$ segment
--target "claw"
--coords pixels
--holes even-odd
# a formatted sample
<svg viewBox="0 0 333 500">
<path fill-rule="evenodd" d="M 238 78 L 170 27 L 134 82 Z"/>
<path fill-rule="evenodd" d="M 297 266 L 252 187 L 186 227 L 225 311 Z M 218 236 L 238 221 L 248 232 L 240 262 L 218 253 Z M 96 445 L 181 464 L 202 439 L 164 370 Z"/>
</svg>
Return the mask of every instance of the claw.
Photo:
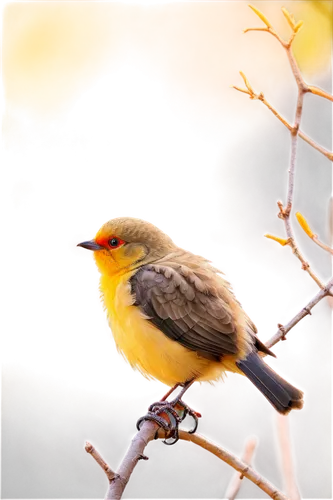
<svg viewBox="0 0 333 500">
<path fill-rule="evenodd" d="M 167 431 L 169 430 L 169 426 L 168 422 L 158 415 L 156 415 L 152 413 L 147 413 L 147 414 L 139 419 L 136 424 L 137 430 L 140 430 L 142 425 L 144 421 L 148 420 L 153 421 L 156 423 L 166 431 Z"/>
<path fill-rule="evenodd" d="M 170 431 L 169 432 L 165 437 L 165 444 L 170 445 L 177 443 L 177 441 L 179 441 L 178 429 L 177 425 L 175 428 Z"/>
<path fill-rule="evenodd" d="M 195 433 L 198 427 L 198 420 L 201 416 L 201 414 L 193 410 L 181 400 L 178 400 L 175 404 L 175 408 L 179 408 L 182 412 L 181 419 L 182 422 L 186 417 L 188 415 L 194 420 L 194 424 L 193 428 L 188 431 L 191 434 Z M 178 413 L 179 415 L 179 410 Z"/>
<path fill-rule="evenodd" d="M 153 403 L 149 408 L 147 414 L 139 419 L 136 425 L 138 430 L 140 430 L 142 423 L 147 420 L 153 421 L 159 425 L 165 432 L 166 438 L 163 442 L 166 444 L 173 444 L 179 439 L 178 432 L 178 426 L 181 421 L 181 419 L 175 409 L 167 402 L 163 401 L 161 402 Z M 162 413 L 167 414 L 168 420 L 160 416 L 161 412 Z M 166 441 L 170 438 L 174 440 L 170 443 Z"/>
<path fill-rule="evenodd" d="M 190 416 L 194 421 L 194 425 L 187 431 L 191 434 L 197 430 L 201 416 L 200 412 L 184 401 L 180 399 L 189 389 L 194 383 L 194 378 L 182 384 L 176 384 L 182 386 L 181 390 L 170 400 L 165 399 L 163 400 L 157 399 L 151 403 L 149 405 L 145 413 L 138 418 L 135 423 L 136 427 L 140 429 L 140 424 L 145 420 L 152 420 L 165 430 L 165 444 L 174 444 L 179 440 L 178 429 L 179 422 L 181 422 L 185 417 Z M 169 421 L 159 415 L 161 413 L 165 413 L 169 416 Z M 174 394 L 174 390 L 170 392 Z"/>
<path fill-rule="evenodd" d="M 179 425 L 186 417 L 188 414 L 194 421 L 194 427 L 188 431 L 191 435 L 196 432 L 198 425 L 198 418 L 201 417 L 201 413 L 196 412 L 189 407 L 180 399 L 177 398 L 171 402 L 163 400 L 155 403 L 149 406 L 147 414 L 139 419 L 136 425 L 138 430 L 140 430 L 142 423 L 146 420 L 154 421 L 157 425 L 165 431 L 165 438 L 162 442 L 167 445 L 174 445 L 179 439 Z M 167 418 L 162 417 L 161 414 L 167 415 Z"/>
</svg>

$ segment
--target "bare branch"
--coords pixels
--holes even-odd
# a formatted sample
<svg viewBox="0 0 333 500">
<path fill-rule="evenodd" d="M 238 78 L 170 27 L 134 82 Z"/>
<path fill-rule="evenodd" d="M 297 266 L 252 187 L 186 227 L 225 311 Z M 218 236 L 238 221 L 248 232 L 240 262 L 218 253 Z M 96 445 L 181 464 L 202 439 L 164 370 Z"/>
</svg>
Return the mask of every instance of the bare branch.
<svg viewBox="0 0 333 500">
<path fill-rule="evenodd" d="M 232 476 L 230 483 L 227 488 L 226 494 L 224 496 L 229 500 L 234 500 L 239 492 L 242 482 L 243 477 L 241 473 L 237 472 Z M 244 450 L 242 456 L 242 460 L 245 464 L 250 465 L 257 445 L 257 438 L 251 437 L 246 440 Z"/>
<path fill-rule="evenodd" d="M 99 452 L 95 449 L 93 445 L 87 441 L 85 446 L 85 450 L 92 455 L 92 456 L 105 472 L 107 477 L 110 483 L 114 479 L 118 476 L 117 475 L 109 466 L 102 457 Z"/>
<path fill-rule="evenodd" d="M 277 38 L 280 43 L 286 48 L 288 44 L 272 29 L 270 28 L 247 28 L 243 30 L 244 35 L 246 32 L 257 31 L 267 32 L 274 36 L 276 38 Z"/>
<path fill-rule="evenodd" d="M 264 478 L 257 472 L 234 455 L 228 451 L 217 446 L 213 443 L 198 434 L 189 434 L 188 432 L 180 430 L 179 435 L 180 439 L 192 442 L 202 447 L 233 467 L 235 469 L 255 484 L 272 498 L 276 500 L 288 500 L 286 496 L 282 493 L 271 483 Z"/>
<path fill-rule="evenodd" d="M 313 86 L 308 86 L 308 91 L 314 94 L 327 99 L 333 102 L 333 96 L 325 91 L 317 87 Z"/>
<path fill-rule="evenodd" d="M 325 156 L 331 161 L 333 161 L 333 153 L 327 150 L 314 141 L 301 131 L 298 132 L 299 137 L 309 144 L 312 147 Z"/>
<path fill-rule="evenodd" d="M 289 421 L 288 417 L 277 413 L 277 424 L 279 447 L 280 445 L 281 463 L 282 467 L 285 486 L 287 493 L 288 497 L 292 500 L 300 500 L 300 494 L 297 486 L 294 469 L 289 428 Z"/>
<path fill-rule="evenodd" d="M 258 94 L 253 91 L 251 86 L 252 93 L 248 90 L 236 86 L 232 86 L 234 89 L 247 94 L 253 100 L 258 100 L 262 102 L 288 129 L 290 131 L 292 130 L 293 126 L 279 114 L 279 112 L 267 101 L 262 92 Z M 327 150 L 318 144 L 304 133 L 300 130 L 298 130 L 298 134 L 300 138 L 306 142 L 312 147 L 328 158 L 331 161 L 333 161 L 333 153 Z"/>
<path fill-rule="evenodd" d="M 330 245 L 333 245 L 333 198 L 332 195 L 329 201 L 329 207 L 328 205 L 329 211 L 329 237 Z M 331 309 L 333 309 L 333 297 L 329 295 L 328 299 L 328 303 Z"/>
<path fill-rule="evenodd" d="M 314 234 L 312 238 L 313 241 L 319 246 L 326 251 L 332 255 L 333 255 L 333 249 L 324 243 L 319 240 L 318 235 Z"/>
<path fill-rule="evenodd" d="M 280 341 L 280 340 L 285 338 L 285 336 L 301 319 L 310 314 L 313 307 L 321 300 L 326 296 L 333 295 L 333 278 L 331 278 L 324 288 L 320 290 L 314 298 L 291 320 L 285 325 L 279 325 L 279 328 L 275 335 L 274 335 L 264 344 L 270 348 Z"/>
<path fill-rule="evenodd" d="M 118 476 L 110 483 L 106 497 L 107 500 L 117 500 L 121 499 L 122 495 L 132 473 L 137 464 L 140 459 L 147 459 L 143 453 L 145 448 L 154 437 L 158 428 L 157 424 L 151 421 L 146 421 L 132 440 L 131 444 L 118 470 Z"/>
<path fill-rule="evenodd" d="M 295 121 L 293 125 L 284 118 L 264 96 L 263 92 L 244 92 L 244 89 L 235 85 L 229 85 L 229 87 L 248 94 L 255 100 L 259 100 L 264 103 L 267 108 L 272 112 L 289 131 L 291 135 L 295 139 L 291 141 L 291 159 L 295 154 L 295 146 L 297 146 L 297 136 L 301 139 L 331 162 L 333 162 L 333 151 L 329 151 L 320 145 L 310 137 L 300 130 L 302 115 L 300 111 L 303 107 L 305 94 L 313 94 L 333 102 L 333 95 L 313 85 L 306 84 L 299 69 L 291 49 L 291 45 L 295 37 L 303 25 L 303 21 L 296 22 L 294 16 L 284 7 L 281 8 L 293 30 L 290 39 L 285 41 L 273 27 L 271 22 L 267 18 L 261 11 L 249 3 L 248 5 L 261 20 L 265 26 L 249 26 L 242 29 L 242 35 L 251 31 L 265 31 L 275 37 L 284 49 L 288 51 L 289 58 L 294 77 L 298 88 L 298 94 L 296 111 L 295 116 Z M 291 177 L 293 177 L 293 173 L 291 170 Z M 296 121 L 296 115 L 298 118 Z"/>
<path fill-rule="evenodd" d="M 148 458 L 143 453 L 149 442 L 156 436 L 165 439 L 165 432 L 158 428 L 157 424 L 151 421 L 146 421 L 132 440 L 131 444 L 118 470 L 117 474 L 113 473 L 106 496 L 106 500 L 120 500 L 131 475 L 139 460 Z M 282 493 L 273 485 L 247 464 L 228 451 L 216 445 L 205 438 L 197 434 L 191 434 L 183 430 L 179 430 L 179 438 L 186 441 L 190 441 L 210 452 L 229 465 L 246 477 L 272 498 L 276 500 L 288 500 L 286 496 Z M 101 467 L 105 470 L 107 465 L 98 452 L 88 443 L 89 448 L 88 452 L 92 454 Z"/>
<path fill-rule="evenodd" d="M 284 208 L 282 202 L 277 202 L 281 212 L 277 215 L 284 221 L 287 236 L 290 241 L 289 242 L 294 254 L 302 262 L 302 269 L 306 271 L 318 285 L 321 288 L 325 287 L 321 281 L 312 270 L 309 264 L 305 259 L 300 251 L 295 239 L 294 233 L 292 227 L 290 216 L 293 204 L 294 186 L 294 180 L 296 164 L 297 142 L 302 113 L 304 97 L 306 91 L 304 87 L 304 83 L 291 49 L 291 44 L 286 50 L 298 87 L 298 94 L 295 118 L 294 126 L 291 130 L 291 153 L 290 164 L 288 172 L 288 191 L 286 208 Z"/>
<path fill-rule="evenodd" d="M 276 33 L 267 19 L 261 11 L 250 5 L 250 7 L 259 17 L 265 24 L 266 28 L 251 28 L 244 31 L 265 31 L 276 37 L 286 51 L 287 55 L 298 89 L 297 103 L 294 123 L 293 127 L 285 120 L 281 116 L 265 99 L 262 93 L 258 95 L 254 93 L 252 88 L 243 74 L 242 75 L 247 87 L 250 98 L 261 100 L 286 127 L 290 130 L 291 136 L 291 155 L 288 173 L 288 189 L 286 206 L 284 207 L 282 202 L 277 202 L 280 210 L 278 215 L 284 222 L 287 239 L 283 239 L 268 235 L 272 239 L 279 242 L 283 245 L 287 244 L 291 247 L 293 252 L 302 264 L 302 269 L 308 273 L 320 288 L 324 289 L 324 285 L 311 268 L 309 264 L 303 256 L 296 242 L 290 218 L 293 205 L 294 191 L 294 182 L 295 174 L 298 137 L 302 135 L 307 142 L 331 160 L 333 159 L 333 154 L 316 144 L 310 139 L 300 132 L 300 126 L 303 107 L 304 97 L 307 92 L 310 92 L 333 101 L 333 97 L 321 89 L 306 84 L 303 78 L 291 48 L 293 40 L 301 28 L 303 23 L 300 21 L 296 23 L 294 16 L 282 7 L 282 11 L 293 32 L 288 42 L 286 42 Z M 327 247 L 315 237 L 314 241 L 320 246 L 329 251 Z"/>
</svg>

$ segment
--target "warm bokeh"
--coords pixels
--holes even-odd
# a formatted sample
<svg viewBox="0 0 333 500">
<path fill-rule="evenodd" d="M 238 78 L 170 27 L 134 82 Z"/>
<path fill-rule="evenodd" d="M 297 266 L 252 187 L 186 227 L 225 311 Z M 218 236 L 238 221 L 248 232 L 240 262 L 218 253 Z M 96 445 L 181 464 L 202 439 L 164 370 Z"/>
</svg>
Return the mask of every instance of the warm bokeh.
<svg viewBox="0 0 333 500">
<path fill-rule="evenodd" d="M 23 147 L 25 143 L 22 119 L 27 116 L 39 132 L 54 122 L 63 121 L 77 100 L 99 80 L 124 64 L 132 64 L 161 83 L 174 113 L 180 113 L 193 124 L 215 134 L 228 131 L 232 136 L 240 130 L 244 133 L 251 130 L 259 117 L 262 125 L 270 118 L 265 110 L 227 88 L 230 83 L 242 83 L 237 70 L 244 69 L 256 89 L 264 89 L 267 96 L 277 103 L 282 99 L 284 88 L 291 84 L 291 75 L 285 52 L 274 38 L 265 33 L 249 33 L 242 36 L 241 29 L 246 26 L 262 24 L 244 2 L 182 2 L 153 5 L 113 2 L 30 2 L 10 1 L 3 6 L 3 38 L 0 50 L 5 107 L 3 134 L 6 149 L 16 144 Z M 294 43 L 295 53 L 306 80 L 316 81 L 328 73 L 331 63 L 331 24 L 329 20 L 329 3 L 307 2 L 287 2 L 288 8 L 298 19 L 303 19 L 304 26 Z M 280 9 L 286 2 L 256 2 L 256 6 L 261 8 L 277 29 L 287 38 L 292 30 Z"/>
</svg>

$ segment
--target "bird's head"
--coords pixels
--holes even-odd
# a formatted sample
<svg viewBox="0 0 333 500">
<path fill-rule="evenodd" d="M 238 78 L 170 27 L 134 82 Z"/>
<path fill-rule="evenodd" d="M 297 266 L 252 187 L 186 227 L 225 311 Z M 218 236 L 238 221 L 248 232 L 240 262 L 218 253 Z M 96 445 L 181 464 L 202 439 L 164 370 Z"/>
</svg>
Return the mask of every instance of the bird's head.
<svg viewBox="0 0 333 500">
<path fill-rule="evenodd" d="M 163 257 L 176 248 L 174 244 L 170 238 L 160 230 L 152 224 L 139 219 L 123 217 L 111 220 L 102 226 L 93 240 L 82 242 L 77 245 L 93 251 L 96 262 L 99 269 L 102 274 L 114 275 L 129 270 L 134 269 L 145 264 L 155 261 Z"/>
</svg>

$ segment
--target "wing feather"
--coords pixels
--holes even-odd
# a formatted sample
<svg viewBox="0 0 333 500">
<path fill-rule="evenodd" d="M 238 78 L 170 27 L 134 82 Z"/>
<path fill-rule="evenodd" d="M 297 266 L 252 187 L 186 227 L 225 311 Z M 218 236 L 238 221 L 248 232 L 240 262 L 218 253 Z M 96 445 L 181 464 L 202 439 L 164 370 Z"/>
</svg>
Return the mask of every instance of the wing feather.
<svg viewBox="0 0 333 500">
<path fill-rule="evenodd" d="M 219 359 L 227 354 L 234 354 L 238 352 L 236 326 L 232 316 L 232 311 L 226 302 L 220 297 L 210 294 L 202 280 L 192 272 L 184 272 L 183 266 L 179 270 L 166 266 L 156 266 L 151 264 L 141 267 L 136 274 L 130 278 L 131 290 L 135 300 L 134 304 L 140 308 L 152 323 L 171 339 L 179 342 L 188 349 L 195 351 L 200 355 L 210 359 Z"/>
</svg>

